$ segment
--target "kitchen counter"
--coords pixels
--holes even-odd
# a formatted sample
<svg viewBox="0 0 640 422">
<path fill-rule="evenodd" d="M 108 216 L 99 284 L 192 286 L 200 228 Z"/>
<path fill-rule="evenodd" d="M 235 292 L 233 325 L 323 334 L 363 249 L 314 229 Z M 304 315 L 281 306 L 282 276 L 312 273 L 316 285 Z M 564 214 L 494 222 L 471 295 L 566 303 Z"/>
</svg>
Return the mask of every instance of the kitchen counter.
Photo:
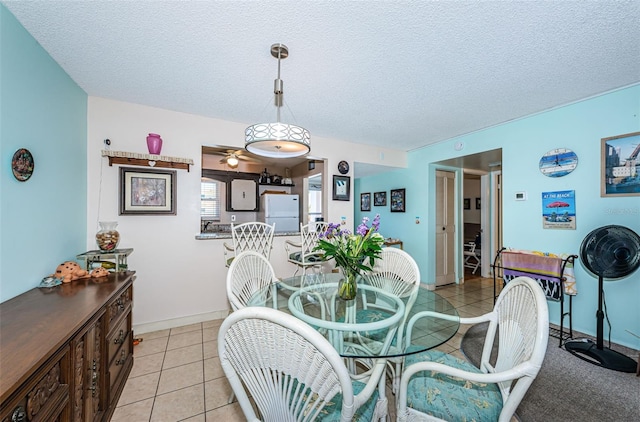
<svg viewBox="0 0 640 422">
<path fill-rule="evenodd" d="M 232 237 L 231 233 L 211 232 L 209 233 L 201 233 L 195 236 L 196 240 L 202 240 L 223 239 L 231 239 Z M 273 237 L 292 236 L 300 236 L 300 232 L 276 232 Z"/>
</svg>

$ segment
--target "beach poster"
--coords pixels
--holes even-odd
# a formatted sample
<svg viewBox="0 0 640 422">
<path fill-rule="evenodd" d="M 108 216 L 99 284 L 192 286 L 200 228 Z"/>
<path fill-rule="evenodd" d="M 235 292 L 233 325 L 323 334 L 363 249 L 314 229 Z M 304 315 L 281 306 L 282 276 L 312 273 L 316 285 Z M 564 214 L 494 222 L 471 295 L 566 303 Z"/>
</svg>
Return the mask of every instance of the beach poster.
<svg viewBox="0 0 640 422">
<path fill-rule="evenodd" d="M 542 207 L 543 229 L 561 229 L 576 230 L 575 190 L 566 191 L 542 192 Z"/>
</svg>

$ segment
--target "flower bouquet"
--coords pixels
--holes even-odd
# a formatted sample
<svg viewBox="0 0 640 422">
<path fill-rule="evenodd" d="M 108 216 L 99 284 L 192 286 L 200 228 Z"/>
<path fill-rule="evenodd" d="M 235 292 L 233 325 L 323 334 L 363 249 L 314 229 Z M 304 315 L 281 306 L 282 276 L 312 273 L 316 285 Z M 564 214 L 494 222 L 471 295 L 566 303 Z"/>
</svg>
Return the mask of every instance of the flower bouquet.
<svg viewBox="0 0 640 422">
<path fill-rule="evenodd" d="M 326 232 L 319 233 L 319 239 L 314 251 L 324 251 L 324 259 L 328 260 L 334 258 L 337 266 L 342 270 L 343 278 L 339 284 L 338 293 L 341 298 L 348 300 L 356 298 L 356 279 L 360 271 L 368 271 L 372 270 L 376 258 L 379 258 L 384 238 L 378 231 L 380 220 L 378 213 L 369 228 L 368 224 L 370 218 L 364 217 L 361 224 L 356 228 L 356 233 L 352 233 L 348 230 L 342 230 L 340 224 L 330 223 L 327 228 Z"/>
</svg>

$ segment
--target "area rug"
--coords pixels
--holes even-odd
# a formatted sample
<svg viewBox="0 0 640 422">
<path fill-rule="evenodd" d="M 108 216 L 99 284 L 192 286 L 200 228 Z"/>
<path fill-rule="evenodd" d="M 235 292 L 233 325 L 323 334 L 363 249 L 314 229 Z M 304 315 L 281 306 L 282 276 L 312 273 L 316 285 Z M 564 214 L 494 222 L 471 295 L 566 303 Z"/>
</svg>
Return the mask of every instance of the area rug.
<svg viewBox="0 0 640 422">
<path fill-rule="evenodd" d="M 544 362 L 538 375 L 516 411 L 517 418 L 522 422 L 554 422 L 577 421 L 585 422 L 626 421 L 640 421 L 640 378 L 633 373 L 624 373 L 603 368 L 587 362 L 558 347 L 558 339 L 550 336 Z M 487 323 L 472 326 L 464 336 L 461 345 L 462 352 L 475 365 L 479 365 Z M 637 359 L 637 353 L 629 356 Z"/>
</svg>

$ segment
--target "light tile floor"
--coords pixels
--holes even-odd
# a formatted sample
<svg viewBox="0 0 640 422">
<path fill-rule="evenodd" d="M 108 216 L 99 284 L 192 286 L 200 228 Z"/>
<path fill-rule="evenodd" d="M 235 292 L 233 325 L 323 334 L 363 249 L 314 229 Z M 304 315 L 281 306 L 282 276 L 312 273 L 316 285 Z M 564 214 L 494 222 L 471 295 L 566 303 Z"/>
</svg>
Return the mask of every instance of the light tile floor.
<svg viewBox="0 0 640 422">
<path fill-rule="evenodd" d="M 217 335 L 222 319 L 139 335 L 144 340 L 134 347 L 134 365 L 112 418 L 112 422 L 169 422 L 186 421 L 201 422 L 222 421 L 229 422 L 245 420 L 238 403 L 227 404 L 232 391 L 222 371 L 217 352 Z M 493 279 L 468 278 L 463 285 L 452 285 L 439 288 L 435 291 L 456 306 L 459 314 L 466 317 L 481 315 L 493 309 Z M 468 327 L 461 326 L 459 333 L 437 349 L 461 357 L 460 344 L 463 335 Z M 395 421 L 395 398 L 388 389 L 390 420 Z"/>
</svg>

